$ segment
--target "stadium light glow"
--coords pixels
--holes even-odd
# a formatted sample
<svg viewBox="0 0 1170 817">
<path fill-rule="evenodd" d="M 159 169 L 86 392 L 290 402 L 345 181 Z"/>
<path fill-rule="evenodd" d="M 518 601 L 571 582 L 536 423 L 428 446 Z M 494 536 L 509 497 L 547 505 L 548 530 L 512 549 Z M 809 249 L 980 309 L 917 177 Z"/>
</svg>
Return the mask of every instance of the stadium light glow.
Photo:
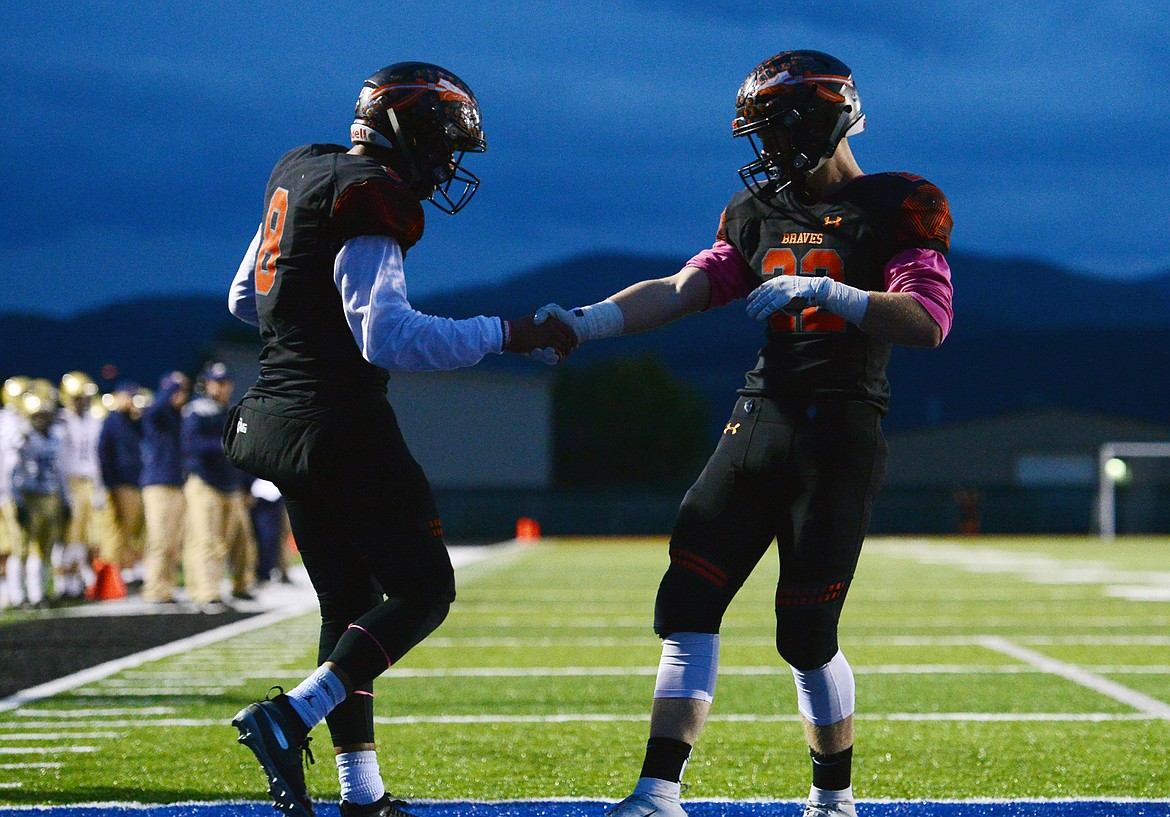
<svg viewBox="0 0 1170 817">
<path fill-rule="evenodd" d="M 1117 484 L 1123 484 L 1128 482 L 1130 474 L 1128 465 L 1122 458 L 1114 457 L 1106 461 L 1104 468 L 1106 476 L 1113 482 Z"/>
</svg>

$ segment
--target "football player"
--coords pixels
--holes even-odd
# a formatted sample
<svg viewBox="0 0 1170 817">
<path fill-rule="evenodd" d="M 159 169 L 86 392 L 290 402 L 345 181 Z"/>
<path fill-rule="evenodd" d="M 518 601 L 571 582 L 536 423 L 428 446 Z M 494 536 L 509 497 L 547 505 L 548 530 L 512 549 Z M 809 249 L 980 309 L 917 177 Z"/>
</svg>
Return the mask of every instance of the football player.
<svg viewBox="0 0 1170 817">
<path fill-rule="evenodd" d="M 59 435 L 62 443 L 61 460 L 68 487 L 72 512 L 62 545 L 58 575 L 60 596 L 71 599 L 82 598 L 85 590 L 84 572 L 97 546 L 95 496 L 99 475 L 96 445 L 103 421 L 91 411 L 93 400 L 98 394 L 97 384 L 84 372 L 72 371 L 62 377 L 60 388 L 62 406 L 58 421 Z"/>
<path fill-rule="evenodd" d="M 23 397 L 31 382 L 29 377 L 15 376 L 6 379 L 0 392 L 0 581 L 0 609 L 12 606 L 19 606 L 26 601 L 23 577 L 23 561 L 16 555 L 23 552 L 23 532 L 18 522 L 15 504 L 13 500 L 11 481 L 17 462 L 17 451 L 29 426 L 27 417 L 23 413 Z"/>
<path fill-rule="evenodd" d="M 508 351 L 556 359 L 576 347 L 575 335 L 562 323 L 480 317 L 456 321 L 420 313 L 408 302 L 403 263 L 407 251 L 423 237 L 424 201 L 451 215 L 462 210 L 480 182 L 463 164 L 465 154 L 486 150 L 479 105 L 471 89 L 451 71 L 419 61 L 386 66 L 364 82 L 350 134 L 353 147 L 319 143 L 290 150 L 277 162 L 267 186 L 261 224 L 231 286 L 232 313 L 259 326 L 264 343 L 259 379 L 232 412 L 225 438 L 230 457 L 241 468 L 276 485 L 284 497 L 295 540 L 321 603 L 320 668 L 289 693 L 248 706 L 232 721 L 265 770 L 278 808 L 298 817 L 312 813 L 299 755 L 313 726 L 326 718 L 335 749 L 344 815 L 401 815 L 402 802 L 389 799 L 380 775 L 374 744 L 372 681 L 442 623 L 455 596 L 453 573 L 430 485 L 405 444 L 385 394 L 390 370 L 447 370 L 475 364 L 487 354 Z"/>
<path fill-rule="evenodd" d="M 29 425 L 20 442 L 12 477 L 12 493 L 23 534 L 20 546 L 15 552 L 17 576 L 11 577 L 18 583 L 22 567 L 27 606 L 50 607 L 59 588 L 46 580 L 51 577 L 44 572 L 50 567 L 53 548 L 60 540 L 69 515 L 69 495 L 61 460 L 61 439 L 52 429 L 58 408 L 56 388 L 45 379 L 35 379 L 22 398 Z"/>
<path fill-rule="evenodd" d="M 805 817 L 855 816 L 850 776 L 855 680 L 837 641 L 838 622 L 884 471 L 887 451 L 880 427 L 889 396 L 886 368 L 892 344 L 936 348 L 948 333 L 952 318 L 950 273 L 945 259 L 952 223 L 945 196 L 929 181 L 907 173 L 862 174 L 847 138 L 862 132 L 865 121 L 851 71 L 841 60 L 817 51 L 788 51 L 769 58 L 752 71 L 739 90 L 732 136 L 750 139 L 757 157 L 739 171 L 747 189 L 732 197 L 720 219 L 715 243 L 669 278 L 639 282 L 601 302 L 567 312 L 555 304 L 538 311 L 568 321 L 580 341 L 642 331 L 746 297 L 748 316 L 765 324 L 765 343 L 706 468 L 682 501 L 670 542 L 670 562 L 657 595 L 653 628 L 663 640 L 644 764 L 633 794 L 610 809 L 610 817 L 684 816 L 679 799 L 681 775 L 711 707 L 717 678 L 720 626 L 724 610 L 775 538 L 779 545 L 779 575 L 775 599 L 777 651 L 792 668 L 799 711 L 812 758 L 812 784 Z"/>
</svg>

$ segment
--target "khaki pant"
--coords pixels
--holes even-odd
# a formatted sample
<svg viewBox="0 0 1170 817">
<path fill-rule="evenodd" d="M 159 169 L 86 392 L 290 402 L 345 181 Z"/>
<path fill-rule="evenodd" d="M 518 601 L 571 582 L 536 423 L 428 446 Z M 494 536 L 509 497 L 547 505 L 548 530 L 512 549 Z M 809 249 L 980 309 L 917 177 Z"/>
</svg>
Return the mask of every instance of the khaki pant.
<svg viewBox="0 0 1170 817">
<path fill-rule="evenodd" d="M 113 535 L 102 542 L 102 559 L 120 568 L 133 566 L 140 560 L 142 553 L 142 538 L 144 527 L 144 516 L 141 490 L 133 486 L 121 485 L 109 490 L 108 502 L 112 510 L 114 526 Z"/>
<path fill-rule="evenodd" d="M 13 552 L 18 558 L 25 558 L 35 550 L 40 556 L 42 564 L 50 565 L 53 546 L 59 541 L 63 528 L 65 505 L 59 494 L 43 494 L 30 492 L 23 497 L 28 519 L 24 529 L 24 536 Z"/>
<path fill-rule="evenodd" d="M 149 485 L 142 488 L 146 534 L 146 547 L 144 557 L 145 574 L 142 597 L 149 602 L 168 602 L 173 600 L 178 577 L 178 567 L 182 549 L 184 532 L 184 514 L 186 505 L 183 490 L 177 486 L 161 485 Z"/>
<path fill-rule="evenodd" d="M 94 480 L 86 477 L 69 476 L 67 480 L 72 514 L 64 540 L 66 544 L 82 544 L 91 548 L 98 540 L 94 495 L 95 487 Z"/>
<path fill-rule="evenodd" d="M 256 579 L 255 574 L 258 555 L 258 546 L 249 509 L 250 496 L 241 489 L 231 493 L 229 505 L 229 516 L 226 534 L 227 552 L 231 576 L 233 594 L 245 594 Z"/>
<path fill-rule="evenodd" d="M 222 600 L 221 584 L 225 571 L 228 523 L 230 514 L 231 494 L 218 491 L 193 474 L 187 480 L 183 489 L 186 505 L 186 521 L 183 554 L 184 575 L 191 602 L 202 603 Z"/>
</svg>

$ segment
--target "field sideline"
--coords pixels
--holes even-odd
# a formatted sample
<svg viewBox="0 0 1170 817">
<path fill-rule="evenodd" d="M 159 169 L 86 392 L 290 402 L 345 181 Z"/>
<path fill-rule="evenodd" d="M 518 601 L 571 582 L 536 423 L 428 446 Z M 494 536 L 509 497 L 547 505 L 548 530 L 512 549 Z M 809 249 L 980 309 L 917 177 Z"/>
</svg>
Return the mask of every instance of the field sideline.
<svg viewBox="0 0 1170 817">
<path fill-rule="evenodd" d="M 863 815 L 1170 815 L 1170 545 L 1165 538 L 1124 538 L 1110 545 L 1091 538 L 979 538 L 964 539 L 875 538 L 868 542 L 844 614 L 841 642 L 858 677 L 858 704 L 854 783 Z M 659 643 L 649 628 L 655 590 L 666 561 L 664 538 L 647 540 L 547 540 L 536 546 L 495 549 L 489 558 L 459 570 L 460 596 L 446 624 L 375 685 L 380 763 L 394 795 L 421 802 L 419 814 L 598 816 L 600 804 L 628 793 L 640 765 Z M 303 611 L 241 626 L 226 638 L 206 637 L 34 700 L 13 701 L 0 715 L 0 812 L 52 804 L 54 815 L 112 813 L 110 803 L 132 814 L 275 814 L 262 800 L 262 776 L 228 724 L 235 711 L 274 684 L 293 685 L 315 662 L 315 616 Z M 712 718 L 686 772 L 691 814 L 797 814 L 808 785 L 808 758 L 799 735 L 791 677 L 773 648 L 774 550 L 730 608 L 723 630 L 721 673 Z M 324 729 L 315 731 L 318 760 L 307 776 L 321 814 L 336 814 L 337 783 Z M 132 808 L 130 803 L 203 805 Z"/>
</svg>

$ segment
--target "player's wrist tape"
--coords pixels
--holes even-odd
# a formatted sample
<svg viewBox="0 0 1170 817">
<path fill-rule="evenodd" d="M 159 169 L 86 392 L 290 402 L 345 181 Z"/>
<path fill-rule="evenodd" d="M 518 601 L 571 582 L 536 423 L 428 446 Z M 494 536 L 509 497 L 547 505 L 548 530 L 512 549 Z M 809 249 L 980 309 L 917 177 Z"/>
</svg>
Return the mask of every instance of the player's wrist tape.
<svg viewBox="0 0 1170 817">
<path fill-rule="evenodd" d="M 576 319 L 574 329 L 580 342 L 616 336 L 621 334 L 624 328 L 624 316 L 619 306 L 611 300 L 605 300 L 601 302 L 571 310 Z"/>
<path fill-rule="evenodd" d="M 829 311 L 856 325 L 860 324 L 866 313 L 869 301 L 869 292 L 853 287 L 826 277 L 828 283 L 827 292 L 819 305 L 823 306 Z"/>
</svg>

